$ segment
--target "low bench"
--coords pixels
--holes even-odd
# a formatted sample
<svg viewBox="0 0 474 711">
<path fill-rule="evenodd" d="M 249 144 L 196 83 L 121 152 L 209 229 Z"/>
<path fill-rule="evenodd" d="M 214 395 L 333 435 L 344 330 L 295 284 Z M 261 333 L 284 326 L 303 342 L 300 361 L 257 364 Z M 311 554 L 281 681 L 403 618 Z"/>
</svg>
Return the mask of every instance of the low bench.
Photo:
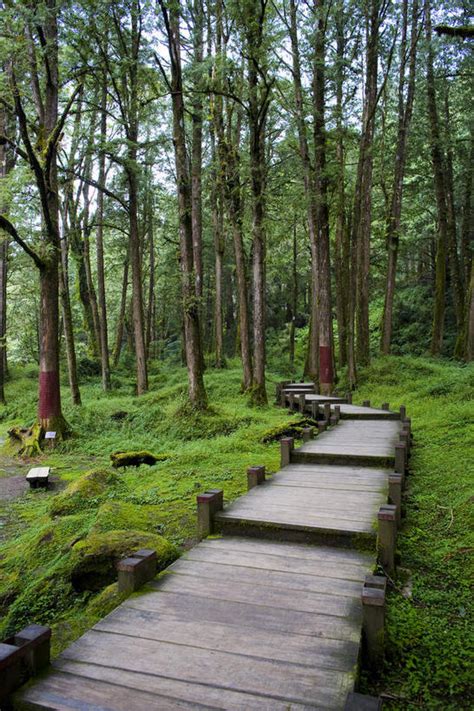
<svg viewBox="0 0 474 711">
<path fill-rule="evenodd" d="M 51 467 L 35 467 L 30 469 L 26 477 L 26 479 L 32 489 L 43 487 L 47 488 L 49 479 L 50 471 Z"/>
</svg>

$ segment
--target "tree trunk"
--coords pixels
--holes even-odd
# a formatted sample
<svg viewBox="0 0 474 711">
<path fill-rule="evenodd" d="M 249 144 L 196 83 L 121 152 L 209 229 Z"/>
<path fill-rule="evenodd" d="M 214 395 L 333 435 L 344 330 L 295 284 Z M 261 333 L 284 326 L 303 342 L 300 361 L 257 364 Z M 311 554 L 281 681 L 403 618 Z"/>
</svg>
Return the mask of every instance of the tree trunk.
<svg viewBox="0 0 474 711">
<path fill-rule="evenodd" d="M 66 346 L 66 353 L 68 369 L 68 375 L 72 401 L 74 405 L 81 405 L 81 398 L 77 370 L 74 333 L 69 288 L 68 263 L 68 245 L 64 236 L 61 240 L 61 257 L 59 285 L 62 310 L 63 327 Z"/>
<path fill-rule="evenodd" d="M 295 351 L 295 324 L 297 315 L 298 299 L 298 288 L 297 251 L 297 231 L 296 218 L 293 225 L 292 274 L 291 303 L 291 307 L 290 311 L 291 315 L 289 341 L 289 358 L 290 368 L 294 369 Z"/>
<path fill-rule="evenodd" d="M 107 391 L 111 389 L 108 337 L 107 311 L 105 285 L 104 251 L 103 238 L 104 206 L 104 192 L 99 188 L 97 196 L 97 213 L 96 246 L 99 325 L 99 331 L 101 362 L 102 390 Z M 105 152 L 104 147 L 107 137 L 107 81 L 105 72 L 102 79 L 101 96 L 100 131 L 99 171 L 98 180 L 98 185 L 105 188 L 106 177 Z"/>
<path fill-rule="evenodd" d="M 442 351 L 445 310 L 446 274 L 447 249 L 448 236 L 445 173 L 437 106 L 434 72 L 434 56 L 432 44 L 431 11 L 430 0 L 425 0 L 425 31 L 427 43 L 427 104 L 430 129 L 431 153 L 433 168 L 438 218 L 438 230 L 437 237 L 432 337 L 431 346 L 431 355 L 437 355 Z"/>
<path fill-rule="evenodd" d="M 313 169 L 310 159 L 304 109 L 299 44 L 298 39 L 296 5 L 295 0 L 290 0 L 290 25 L 289 29 L 292 48 L 292 62 L 296 117 L 298 132 L 300 154 L 303 170 L 303 177 L 307 209 L 307 216 L 311 254 L 311 282 L 310 321 L 308 341 L 308 347 L 305 365 L 305 374 L 319 385 L 319 320 L 318 305 L 319 283 L 319 268 L 316 195 Z"/>
<path fill-rule="evenodd" d="M 199 309 L 196 300 L 196 285 L 194 275 L 192 207 L 192 189 L 187 156 L 184 118 L 185 110 L 182 83 L 181 54 L 179 22 L 180 18 L 180 6 L 177 2 L 168 11 L 163 1 L 159 0 L 165 21 L 171 66 L 171 79 L 173 122 L 173 141 L 174 145 L 178 195 L 178 205 L 180 229 L 180 249 L 185 348 L 188 373 L 190 403 L 196 409 L 205 409 L 207 405 L 207 397 L 204 384 L 203 374 Z"/>
<path fill-rule="evenodd" d="M 333 358 L 332 313 L 330 258 L 329 235 L 329 213 L 327 196 L 328 182 L 326 171 L 325 91 L 325 35 L 324 0 L 315 0 L 314 9 L 315 14 L 316 30 L 314 53 L 313 88 L 313 99 L 314 121 L 313 125 L 315 152 L 315 191 L 317 210 L 318 265 L 319 279 L 318 307 L 319 315 L 319 375 L 320 387 L 322 394 L 330 394 L 333 389 L 334 381 Z"/>
<path fill-rule="evenodd" d="M 403 7 L 403 18 L 402 35 L 400 47 L 400 65 L 398 95 L 398 130 L 393 181 L 390 208 L 386 228 L 386 238 L 388 253 L 388 259 L 381 342 L 381 351 L 384 355 L 390 353 L 392 334 L 393 310 L 398 254 L 404 175 L 405 171 L 407 142 L 412 115 L 415 85 L 416 56 L 418 36 L 418 0 L 413 0 L 412 11 L 409 62 L 409 71 L 406 101 L 404 97 L 406 78 L 406 56 L 408 25 L 408 0 L 404 0 Z"/>
<path fill-rule="evenodd" d="M 129 267 L 129 262 L 128 251 L 124 264 L 120 307 L 117 325 L 113 360 L 114 368 L 118 365 L 122 348 L 125 318 L 126 313 Z"/>
</svg>

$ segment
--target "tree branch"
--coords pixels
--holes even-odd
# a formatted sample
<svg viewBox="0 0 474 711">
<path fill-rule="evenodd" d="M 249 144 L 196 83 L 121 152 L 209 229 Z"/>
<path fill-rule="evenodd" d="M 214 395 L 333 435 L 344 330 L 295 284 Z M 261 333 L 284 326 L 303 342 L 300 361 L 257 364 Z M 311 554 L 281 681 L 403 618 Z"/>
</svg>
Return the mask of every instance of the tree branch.
<svg viewBox="0 0 474 711">
<path fill-rule="evenodd" d="M 45 263 L 39 256 L 19 235 L 16 229 L 10 221 L 5 216 L 0 214 L 0 229 L 2 229 L 10 235 L 13 239 L 25 252 L 25 253 L 31 257 L 37 267 L 41 270 L 45 269 Z"/>
</svg>

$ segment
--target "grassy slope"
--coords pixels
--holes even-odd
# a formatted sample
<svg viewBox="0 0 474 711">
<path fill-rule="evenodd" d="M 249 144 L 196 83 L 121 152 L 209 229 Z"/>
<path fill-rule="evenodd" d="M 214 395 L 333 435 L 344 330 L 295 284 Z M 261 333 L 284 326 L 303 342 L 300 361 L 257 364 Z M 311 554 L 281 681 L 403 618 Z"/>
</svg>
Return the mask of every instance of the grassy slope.
<svg viewBox="0 0 474 711">
<path fill-rule="evenodd" d="M 99 593 L 74 594 L 49 583 L 70 555 L 71 542 L 93 530 L 109 531 L 107 518 L 121 519 L 115 527 L 160 532 L 177 545 L 189 544 L 195 533 L 195 493 L 209 487 L 223 487 L 228 501 L 245 492 L 245 466 L 263 462 L 271 472 L 278 467 L 278 445 L 260 445 L 261 434 L 288 421 L 287 414 L 272 407 L 251 409 L 239 393 L 240 374 L 239 368 L 218 372 L 209 371 L 206 377 L 212 406 L 211 415 L 197 416 L 185 411 L 185 371 L 163 369 L 151 379 L 151 392 L 139 400 L 131 396 L 133 380 L 119 379 L 113 393 L 105 396 L 94 382 L 82 387 L 84 407 L 74 409 L 65 407 L 67 416 L 79 436 L 46 459 L 66 483 L 92 467 L 105 466 L 111 451 L 143 448 L 170 455 L 170 459 L 152 468 L 143 467 L 120 474 L 121 486 L 112 487 L 105 500 L 91 500 L 88 506 L 54 521 L 50 514 L 52 493 L 32 492 L 8 508 L 7 541 L 0 554 L 4 574 L 0 592 L 8 585 L 18 594 L 1 632 L 30 618 L 56 624 L 56 651 L 119 602 L 114 585 Z M 415 437 L 406 521 L 398 543 L 403 567 L 411 571 L 398 579 L 390 595 L 388 630 L 389 652 L 381 680 L 362 680 L 367 690 L 393 696 L 392 708 L 460 709 L 470 707 L 467 699 L 468 677 L 469 563 L 474 543 L 469 535 L 469 501 L 472 494 L 472 420 L 473 370 L 421 359 L 385 358 L 361 374 L 361 386 L 353 401 L 370 398 L 375 405 L 388 399 L 393 407 L 405 403 L 412 418 Z M 35 378 L 22 377 L 11 381 L 7 393 L 11 405 L 4 410 L 2 428 L 34 418 Z M 409 575 L 413 596 L 406 598 L 401 592 Z M 112 420 L 111 414 L 121 411 L 128 413 L 124 420 Z M 20 586 L 14 574 L 19 568 L 23 571 Z"/>
</svg>

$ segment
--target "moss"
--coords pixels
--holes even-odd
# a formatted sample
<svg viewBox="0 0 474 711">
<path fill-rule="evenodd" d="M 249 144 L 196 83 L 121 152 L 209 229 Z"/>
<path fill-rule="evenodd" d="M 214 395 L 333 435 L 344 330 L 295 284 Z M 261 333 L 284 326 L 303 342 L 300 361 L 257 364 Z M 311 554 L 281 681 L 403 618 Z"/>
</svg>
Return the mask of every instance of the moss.
<svg viewBox="0 0 474 711">
<path fill-rule="evenodd" d="M 317 423 L 311 418 L 300 418 L 298 421 L 291 420 L 284 424 L 265 431 L 260 441 L 265 444 L 278 441 L 283 437 L 289 437 L 302 438 L 303 428 L 308 427 L 316 427 Z"/>
<path fill-rule="evenodd" d="M 111 454 L 110 457 L 113 467 L 116 468 L 128 467 L 133 466 L 138 467 L 144 464 L 151 466 L 155 465 L 157 462 L 164 461 L 169 458 L 169 455 L 163 454 L 155 455 L 148 451 L 142 450 L 140 451 L 118 451 Z"/>
<path fill-rule="evenodd" d="M 107 469 L 98 469 L 90 472 L 82 476 L 73 482 L 62 492 L 56 496 L 52 501 L 50 511 L 52 516 L 62 516 L 97 505 L 99 499 L 112 487 L 117 485 L 120 480 L 117 474 Z"/>
<path fill-rule="evenodd" d="M 116 564 L 122 558 L 141 548 L 150 548 L 156 550 L 159 571 L 165 567 L 177 557 L 177 549 L 161 536 L 138 531 L 113 530 L 105 533 L 92 533 L 86 538 L 80 541 L 73 547 L 70 559 L 68 563 L 70 580 L 75 590 L 79 592 L 85 590 L 96 591 L 113 582 L 116 577 Z"/>
<path fill-rule="evenodd" d="M 107 501 L 99 507 L 94 525 L 92 530 L 95 532 L 105 532 L 119 529 L 124 530 L 130 529 L 139 531 L 156 532 L 161 526 L 159 519 L 160 506 L 142 505 L 116 500 L 113 501 Z"/>
</svg>

